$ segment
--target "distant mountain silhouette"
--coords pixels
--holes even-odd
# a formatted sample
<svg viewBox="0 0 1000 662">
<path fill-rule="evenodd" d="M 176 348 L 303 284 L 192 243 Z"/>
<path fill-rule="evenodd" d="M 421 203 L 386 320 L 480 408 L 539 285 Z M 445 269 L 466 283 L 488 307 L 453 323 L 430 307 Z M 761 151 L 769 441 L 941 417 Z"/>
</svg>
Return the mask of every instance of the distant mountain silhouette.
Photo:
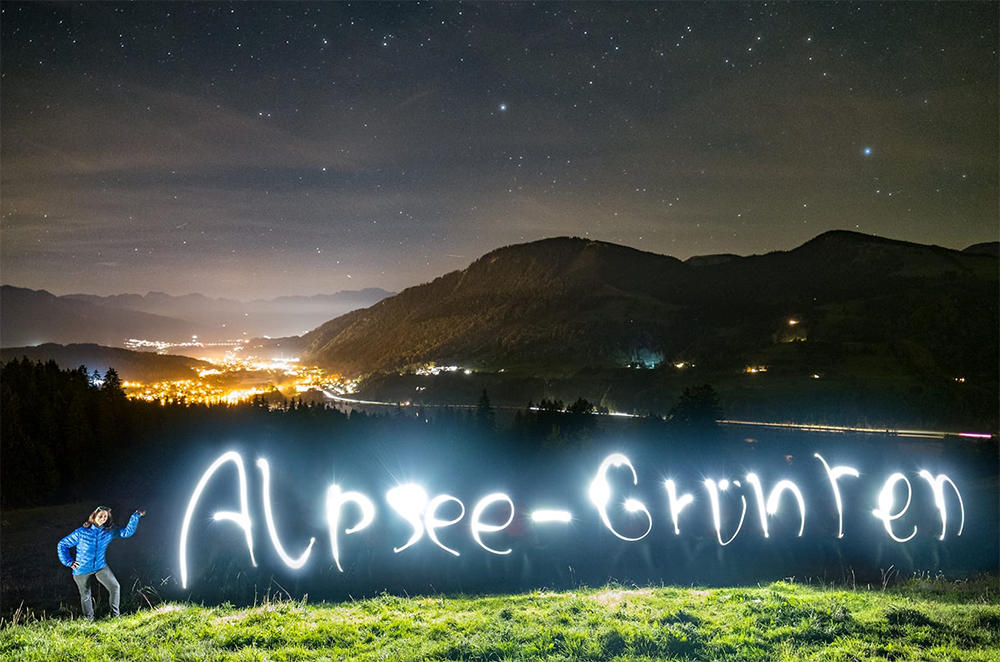
<svg viewBox="0 0 1000 662">
<path fill-rule="evenodd" d="M 356 291 L 342 291 L 328 295 L 300 296 L 284 296 L 269 300 L 257 299 L 247 302 L 224 298 L 212 299 L 200 294 L 173 296 L 160 292 L 151 292 L 145 295 L 126 294 L 103 297 L 83 294 L 71 294 L 64 298 L 85 301 L 106 307 L 172 316 L 208 329 L 209 339 L 218 340 L 266 335 L 279 336 L 301 334 L 327 320 L 359 308 L 367 307 L 393 294 L 379 288 L 369 288 Z"/>
<path fill-rule="evenodd" d="M 139 352 L 90 344 L 79 344 L 61 345 L 48 343 L 38 346 L 6 348 L 0 350 L 0 362 L 5 363 L 11 360 L 26 358 L 32 361 L 54 361 L 64 369 L 74 369 L 82 365 L 90 372 L 97 371 L 102 377 L 109 368 L 114 368 L 123 380 L 150 382 L 169 380 L 197 378 L 193 370 L 213 367 L 209 363 L 188 357 Z"/>
<path fill-rule="evenodd" d="M 227 299 L 212 299 L 199 294 L 173 296 L 160 292 L 106 296 L 75 294 L 57 297 L 48 292 L 3 285 L 0 295 L 0 344 L 5 347 L 54 343 L 92 343 L 119 348 L 128 337 L 175 342 L 190 340 L 193 335 L 206 342 L 269 335 L 278 336 L 302 333 L 335 316 L 375 303 L 392 294 L 377 288 L 354 291 L 343 291 L 332 295 L 292 296 L 246 302 Z"/>
<path fill-rule="evenodd" d="M 462 271 L 452 272 L 375 304 L 329 321 L 299 339 L 282 339 L 303 351 L 303 360 L 349 375 L 401 371 L 432 362 L 535 375 L 566 376 L 590 370 L 683 361 L 718 370 L 739 368 L 750 360 L 787 361 L 801 371 L 860 370 L 866 362 L 894 376 L 951 380 L 960 376 L 996 391 L 998 356 L 998 263 L 996 257 L 842 231 L 826 232 L 796 249 L 757 256 L 711 256 L 686 262 L 613 244 L 575 238 L 550 239 L 493 250 Z"/>
<path fill-rule="evenodd" d="M 7 347 L 53 343 L 65 344 L 84 341 L 107 346 L 121 346 L 127 338 L 155 338 L 173 342 L 190 340 L 191 336 L 208 331 L 205 327 L 169 317 L 131 310 L 110 308 L 96 305 L 87 301 L 57 297 L 44 290 L 39 291 L 5 285 L 0 290 L 0 345 Z"/>
</svg>

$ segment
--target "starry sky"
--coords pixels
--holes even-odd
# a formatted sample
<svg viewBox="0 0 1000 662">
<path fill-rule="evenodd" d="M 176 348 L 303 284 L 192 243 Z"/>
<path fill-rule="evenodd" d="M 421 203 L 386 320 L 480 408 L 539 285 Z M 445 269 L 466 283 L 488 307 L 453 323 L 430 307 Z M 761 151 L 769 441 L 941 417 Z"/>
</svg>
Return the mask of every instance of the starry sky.
<svg viewBox="0 0 1000 662">
<path fill-rule="evenodd" d="M 998 2 L 786 3 L 692 2 L 332 3 L 18 3 L 0 4 L 0 265 L 1 282 L 55 293 L 190 292 L 241 299 L 378 287 L 397 291 L 459 268 L 499 246 L 562 235 L 587 237 L 680 257 L 717 253 L 749 254 L 791 249 L 830 229 L 845 229 L 958 249 L 998 238 L 1000 223 Z"/>
</svg>

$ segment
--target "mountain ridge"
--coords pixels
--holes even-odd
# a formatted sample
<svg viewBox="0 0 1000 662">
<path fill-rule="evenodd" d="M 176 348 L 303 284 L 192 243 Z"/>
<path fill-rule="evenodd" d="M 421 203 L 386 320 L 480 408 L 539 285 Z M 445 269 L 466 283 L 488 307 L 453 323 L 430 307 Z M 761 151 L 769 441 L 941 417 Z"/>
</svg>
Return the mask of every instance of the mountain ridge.
<svg viewBox="0 0 1000 662">
<path fill-rule="evenodd" d="M 304 359 L 344 374 L 403 371 L 428 362 L 464 362 L 487 370 L 518 365 L 563 373 L 625 365 L 631 355 L 650 354 L 667 361 L 696 355 L 703 363 L 719 353 L 735 356 L 768 348 L 781 320 L 804 313 L 814 317 L 812 333 L 835 340 L 842 333 L 853 342 L 866 336 L 865 327 L 880 338 L 898 334 L 900 340 L 922 347 L 930 340 L 910 335 L 954 332 L 963 339 L 968 334 L 939 319 L 930 324 L 935 330 L 909 331 L 890 318 L 872 322 L 884 310 L 893 310 L 919 328 L 919 320 L 898 305 L 905 300 L 928 316 L 938 314 L 922 301 L 939 299 L 939 307 L 973 311 L 976 298 L 996 301 L 997 261 L 989 256 L 845 231 L 829 231 L 791 250 L 713 261 L 687 261 L 589 239 L 563 237 L 497 248 L 466 267 L 405 290 L 370 307 L 330 320 L 296 340 Z M 996 337 L 996 303 L 986 306 L 988 337 Z M 822 307 L 844 309 L 834 314 Z"/>
<path fill-rule="evenodd" d="M 190 379 L 195 376 L 195 371 L 213 367 L 210 363 L 185 356 L 171 355 L 161 355 L 149 352 L 140 352 L 88 343 L 63 345 L 52 343 L 46 343 L 37 346 L 17 347 L 5 347 L 0 350 L 0 362 L 5 364 L 11 360 L 54 361 L 65 369 L 73 369 L 83 364 L 89 373 L 96 371 L 102 376 L 109 368 L 114 368 L 123 380 L 129 380 L 150 382 L 175 379 Z"/>
<path fill-rule="evenodd" d="M 129 337 L 157 337 L 169 341 L 190 340 L 192 334 L 203 333 L 207 328 L 165 316 L 138 311 L 115 309 L 96 305 L 89 302 L 62 298 L 43 290 L 39 291 L 7 285 L 0 286 L 0 303 L 3 313 L 0 317 L 0 344 L 5 347 L 50 343 L 69 344 L 83 336 L 94 343 L 110 347 L 120 345 Z"/>
<path fill-rule="evenodd" d="M 341 291 L 331 295 L 288 296 L 244 302 L 231 299 L 212 299 L 198 293 L 174 296 L 159 292 L 149 292 L 145 295 L 127 293 L 108 296 L 77 294 L 57 296 L 46 291 L 3 285 L 0 294 L 4 312 L 0 325 L 0 341 L 4 347 L 32 345 L 48 342 L 64 344 L 90 342 L 112 347 L 119 346 L 129 337 L 172 342 L 190 341 L 193 335 L 212 342 L 251 337 L 264 334 L 277 336 L 307 331 L 326 320 L 354 309 L 366 306 L 393 294 L 379 288 Z"/>
</svg>

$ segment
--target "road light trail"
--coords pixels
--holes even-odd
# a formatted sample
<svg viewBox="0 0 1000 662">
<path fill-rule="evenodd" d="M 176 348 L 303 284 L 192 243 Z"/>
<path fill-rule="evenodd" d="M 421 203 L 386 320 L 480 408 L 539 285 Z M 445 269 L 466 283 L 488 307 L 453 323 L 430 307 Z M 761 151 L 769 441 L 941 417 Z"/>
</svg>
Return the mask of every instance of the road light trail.
<svg viewBox="0 0 1000 662">
<path fill-rule="evenodd" d="M 914 438 L 937 439 L 943 439 L 948 436 L 956 436 L 965 438 L 992 439 L 994 435 L 987 433 L 977 433 L 927 430 L 913 430 L 882 428 L 870 428 L 813 424 L 766 422 L 754 421 L 727 420 L 718 420 L 719 425 L 746 426 L 791 429 L 809 432 L 841 433 L 845 432 L 875 434 Z"/>
</svg>

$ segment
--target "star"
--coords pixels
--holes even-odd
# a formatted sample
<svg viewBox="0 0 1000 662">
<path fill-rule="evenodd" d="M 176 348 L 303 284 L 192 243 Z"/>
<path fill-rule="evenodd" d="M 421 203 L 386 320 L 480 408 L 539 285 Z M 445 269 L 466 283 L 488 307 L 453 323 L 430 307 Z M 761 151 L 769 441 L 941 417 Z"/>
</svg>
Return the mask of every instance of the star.
<svg viewBox="0 0 1000 662">
<path fill-rule="evenodd" d="M 863 150 L 863 154 L 866 156 L 871 156 L 872 152 L 873 151 L 871 147 L 865 147 Z"/>
<path fill-rule="evenodd" d="M 499 107 L 499 109 L 501 112 L 505 112 L 507 109 L 507 104 L 503 103 L 501 103 Z"/>
</svg>

